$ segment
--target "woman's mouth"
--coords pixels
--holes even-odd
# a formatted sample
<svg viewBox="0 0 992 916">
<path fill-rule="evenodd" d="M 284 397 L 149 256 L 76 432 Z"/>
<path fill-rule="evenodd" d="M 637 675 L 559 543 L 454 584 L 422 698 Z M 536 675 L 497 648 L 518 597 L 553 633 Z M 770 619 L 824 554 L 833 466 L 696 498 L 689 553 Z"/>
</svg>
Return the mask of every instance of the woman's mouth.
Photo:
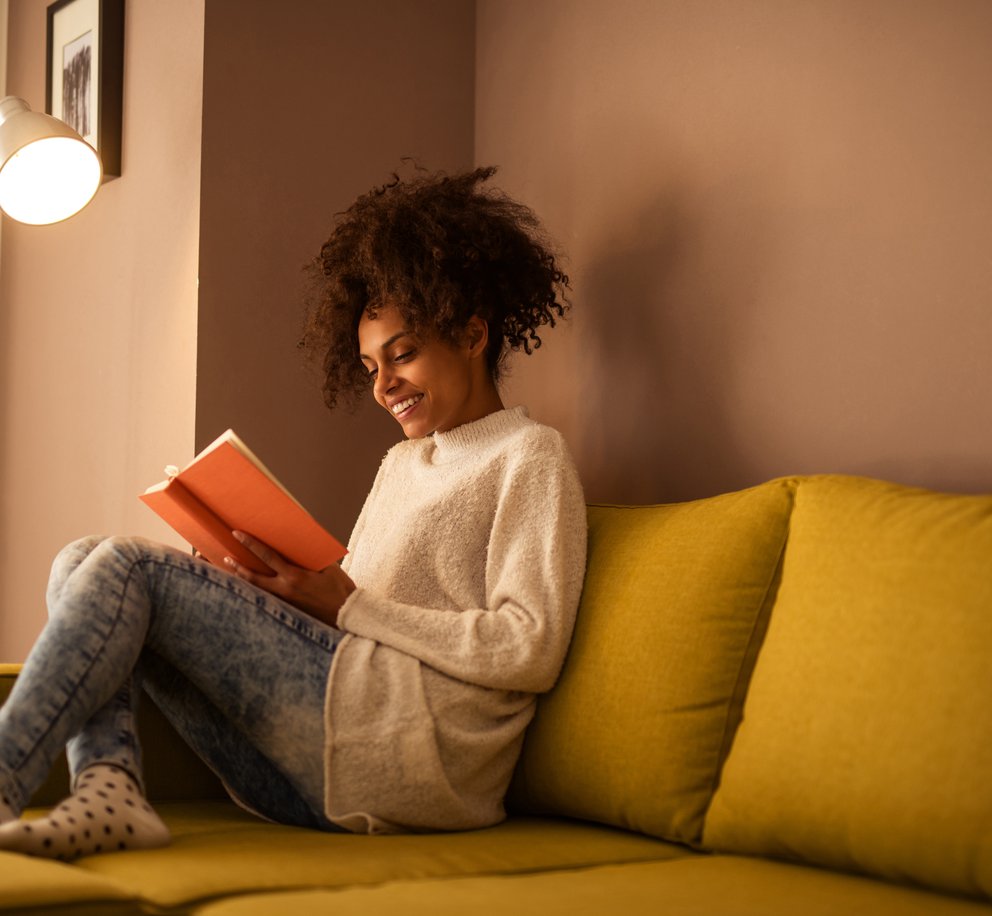
<svg viewBox="0 0 992 916">
<path fill-rule="evenodd" d="M 391 411 L 398 420 L 405 418 L 425 396 L 421 393 L 402 400 L 391 406 Z"/>
</svg>

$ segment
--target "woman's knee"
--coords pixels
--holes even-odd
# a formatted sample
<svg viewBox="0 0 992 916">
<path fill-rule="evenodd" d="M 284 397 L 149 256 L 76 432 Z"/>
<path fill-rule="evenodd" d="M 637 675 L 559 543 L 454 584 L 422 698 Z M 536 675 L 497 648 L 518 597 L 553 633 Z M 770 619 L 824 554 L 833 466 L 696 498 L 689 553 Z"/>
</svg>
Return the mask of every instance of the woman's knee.
<svg viewBox="0 0 992 916">
<path fill-rule="evenodd" d="M 101 543 L 106 540 L 105 536 L 95 535 L 80 538 L 71 542 L 62 548 L 56 556 L 53 566 L 76 566 L 84 559 Z"/>
<path fill-rule="evenodd" d="M 128 576 L 132 570 L 146 560 L 158 560 L 170 553 L 177 553 L 173 549 L 145 538 L 128 536 L 92 536 L 79 539 L 69 544 L 60 551 L 53 563 L 46 596 L 50 615 L 67 583 L 78 574 L 94 580 Z"/>
<path fill-rule="evenodd" d="M 54 559 L 51 567 L 46 594 L 49 614 L 66 581 L 81 563 L 105 540 L 105 536 L 88 536 L 73 541 L 61 549 Z"/>
<path fill-rule="evenodd" d="M 118 555 L 139 560 L 156 557 L 163 551 L 169 549 L 158 543 L 142 537 L 134 536 L 113 536 L 104 539 L 101 545 L 105 549 Z"/>
</svg>

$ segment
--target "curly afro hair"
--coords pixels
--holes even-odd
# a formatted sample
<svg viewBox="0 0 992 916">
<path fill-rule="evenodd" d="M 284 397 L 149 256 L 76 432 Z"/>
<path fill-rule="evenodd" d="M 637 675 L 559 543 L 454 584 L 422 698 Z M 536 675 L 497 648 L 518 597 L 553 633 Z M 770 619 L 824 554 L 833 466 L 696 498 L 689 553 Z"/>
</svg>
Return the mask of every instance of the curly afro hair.
<svg viewBox="0 0 992 916">
<path fill-rule="evenodd" d="M 419 174 L 407 180 L 394 173 L 390 182 L 365 194 L 337 218 L 334 230 L 308 268 L 311 284 L 301 347 L 322 367 L 324 404 L 332 408 L 342 400 L 351 405 L 369 388 L 369 376 L 359 359 L 358 326 L 363 315 L 374 317 L 381 307 L 396 305 L 410 331 L 424 338 L 455 342 L 473 314 L 485 319 L 490 330 L 486 364 L 495 382 L 499 380 L 508 351 L 521 349 L 528 354 L 541 345 L 538 329 L 545 324 L 552 328 L 568 307 L 569 282 L 534 213 L 501 192 L 482 185 L 497 171 L 493 166 L 459 174 Z"/>
</svg>

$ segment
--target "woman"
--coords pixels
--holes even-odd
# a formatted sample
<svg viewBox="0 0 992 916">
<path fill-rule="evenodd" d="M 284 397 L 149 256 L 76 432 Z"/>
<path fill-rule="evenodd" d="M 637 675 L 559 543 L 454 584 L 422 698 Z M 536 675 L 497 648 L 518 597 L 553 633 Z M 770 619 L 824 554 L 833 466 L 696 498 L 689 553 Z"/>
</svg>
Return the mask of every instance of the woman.
<svg viewBox="0 0 992 916">
<path fill-rule="evenodd" d="M 466 829 L 491 825 L 503 817 L 502 800 L 539 692 L 551 689 L 569 643 L 585 564 L 585 510 L 579 481 L 560 435 L 502 404 L 497 383 L 508 351 L 540 346 L 538 329 L 563 315 L 567 282 L 529 210 L 484 186 L 493 168 L 465 174 L 399 180 L 361 197 L 340 219 L 313 266 L 317 290 L 302 345 L 321 358 L 328 407 L 368 389 L 400 424 L 407 438 L 388 452 L 353 531 L 344 563 L 315 573 L 290 565 L 245 532 L 237 535 L 276 572 L 262 577 L 227 559 L 225 570 L 170 548 L 133 538 L 85 539 L 63 549 L 54 565 L 48 591 L 50 619 L 0 715 L 0 847 L 62 858 L 168 843 L 168 830 L 142 796 L 140 749 L 133 725 L 134 700 L 140 683 L 240 804 L 279 823 L 361 832 Z M 45 818 L 26 823 L 17 816 L 67 743 L 73 793 Z"/>
</svg>

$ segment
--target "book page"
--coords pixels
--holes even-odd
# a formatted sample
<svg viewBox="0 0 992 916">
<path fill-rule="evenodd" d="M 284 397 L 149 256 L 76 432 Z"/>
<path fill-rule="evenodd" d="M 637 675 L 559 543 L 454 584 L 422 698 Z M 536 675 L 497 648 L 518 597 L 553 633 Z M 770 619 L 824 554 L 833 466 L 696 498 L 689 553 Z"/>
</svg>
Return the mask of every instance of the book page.
<svg viewBox="0 0 992 916">
<path fill-rule="evenodd" d="M 228 429 L 209 445 L 199 452 L 189 464 L 183 469 L 184 471 L 226 443 L 229 443 L 250 461 L 288 496 L 302 508 L 302 505 L 232 429 Z"/>
</svg>

